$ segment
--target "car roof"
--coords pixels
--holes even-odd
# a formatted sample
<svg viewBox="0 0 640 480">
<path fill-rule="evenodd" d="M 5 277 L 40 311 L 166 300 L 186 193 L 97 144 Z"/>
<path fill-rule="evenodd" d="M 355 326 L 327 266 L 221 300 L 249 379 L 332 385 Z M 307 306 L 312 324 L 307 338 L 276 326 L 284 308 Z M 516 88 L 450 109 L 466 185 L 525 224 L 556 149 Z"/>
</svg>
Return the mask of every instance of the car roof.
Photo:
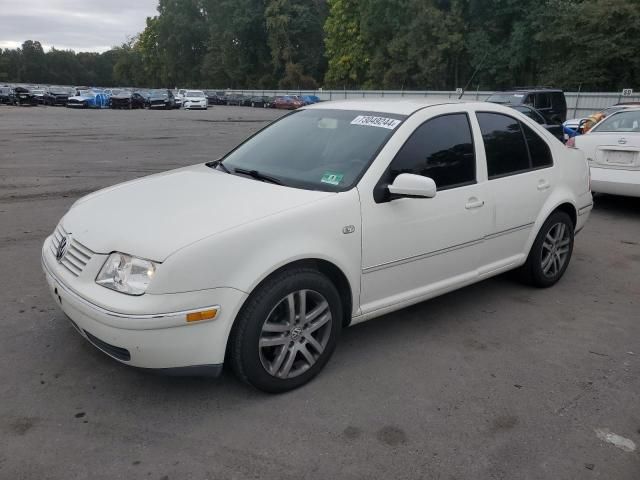
<svg viewBox="0 0 640 480">
<path fill-rule="evenodd" d="M 503 110 L 500 105 L 486 102 L 457 100 L 453 99 L 432 100 L 428 100 L 421 98 L 405 98 L 399 99 L 361 99 L 330 101 L 303 107 L 307 109 L 328 109 L 351 110 L 365 111 L 405 115 L 410 115 L 418 110 L 432 106 L 447 104 L 458 104 L 468 106 L 474 106 L 485 110 L 508 111 L 512 109 Z"/>
</svg>

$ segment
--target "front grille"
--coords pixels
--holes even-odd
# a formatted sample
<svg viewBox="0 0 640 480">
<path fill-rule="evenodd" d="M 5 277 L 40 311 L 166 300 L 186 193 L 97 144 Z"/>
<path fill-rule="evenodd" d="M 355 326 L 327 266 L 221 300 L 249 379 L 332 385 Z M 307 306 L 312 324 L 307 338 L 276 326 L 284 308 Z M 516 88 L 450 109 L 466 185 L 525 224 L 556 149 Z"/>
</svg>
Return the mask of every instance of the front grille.
<svg viewBox="0 0 640 480">
<path fill-rule="evenodd" d="M 131 358 L 130 353 L 127 349 L 111 345 L 96 337 L 87 331 L 83 330 L 89 341 L 97 348 L 109 355 L 119 360 L 124 361 L 130 361 Z"/>
<path fill-rule="evenodd" d="M 80 275 L 95 253 L 85 246 L 73 238 L 59 225 L 54 232 L 52 237 L 51 248 L 52 252 L 55 258 L 62 239 L 66 238 L 68 243 L 66 252 L 59 262 L 63 267 L 76 277 Z"/>
</svg>

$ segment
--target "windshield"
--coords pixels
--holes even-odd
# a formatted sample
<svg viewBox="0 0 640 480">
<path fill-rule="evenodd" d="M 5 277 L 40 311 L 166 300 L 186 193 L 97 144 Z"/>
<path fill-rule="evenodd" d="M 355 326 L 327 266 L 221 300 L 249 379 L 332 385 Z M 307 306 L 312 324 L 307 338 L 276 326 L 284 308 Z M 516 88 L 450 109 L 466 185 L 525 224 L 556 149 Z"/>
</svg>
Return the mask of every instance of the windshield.
<svg viewBox="0 0 640 480">
<path fill-rule="evenodd" d="M 512 104 L 516 105 L 518 104 L 522 104 L 524 99 L 525 95 L 521 93 L 497 93 L 490 96 L 487 100 L 488 102 L 502 104 Z"/>
<path fill-rule="evenodd" d="M 93 96 L 93 92 L 90 90 L 81 90 L 77 93 L 79 93 L 79 96 Z"/>
<path fill-rule="evenodd" d="M 232 173 L 235 169 L 252 170 L 273 178 L 288 186 L 323 191 L 342 191 L 350 189 L 365 171 L 378 151 L 392 135 L 405 116 L 383 113 L 322 109 L 311 109 L 295 112 L 274 123 L 241 145 L 224 158 L 224 167 Z"/>
<path fill-rule="evenodd" d="M 187 91 L 185 95 L 187 97 L 193 97 L 200 98 L 205 97 L 205 94 L 201 91 Z"/>
<path fill-rule="evenodd" d="M 618 112 L 604 119 L 592 129 L 592 131 L 601 133 L 606 132 L 640 132 L 640 109 L 636 110 L 631 110 Z"/>
</svg>

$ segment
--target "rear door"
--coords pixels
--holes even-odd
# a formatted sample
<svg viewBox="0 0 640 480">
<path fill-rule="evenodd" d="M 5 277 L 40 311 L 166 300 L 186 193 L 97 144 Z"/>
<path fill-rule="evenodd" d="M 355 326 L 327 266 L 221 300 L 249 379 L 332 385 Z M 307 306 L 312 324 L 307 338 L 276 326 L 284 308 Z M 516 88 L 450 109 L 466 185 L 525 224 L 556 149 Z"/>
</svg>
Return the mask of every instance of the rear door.
<svg viewBox="0 0 640 480">
<path fill-rule="evenodd" d="M 488 247 L 483 272 L 488 274 L 521 261 L 527 241 L 536 220 L 553 187 L 555 179 L 551 151 L 545 139 L 532 128 L 507 114 L 481 111 L 475 115 L 483 138 L 481 148 L 487 164 L 488 181 L 487 186 L 492 198 L 494 220 L 491 234 L 487 238 Z"/>
</svg>

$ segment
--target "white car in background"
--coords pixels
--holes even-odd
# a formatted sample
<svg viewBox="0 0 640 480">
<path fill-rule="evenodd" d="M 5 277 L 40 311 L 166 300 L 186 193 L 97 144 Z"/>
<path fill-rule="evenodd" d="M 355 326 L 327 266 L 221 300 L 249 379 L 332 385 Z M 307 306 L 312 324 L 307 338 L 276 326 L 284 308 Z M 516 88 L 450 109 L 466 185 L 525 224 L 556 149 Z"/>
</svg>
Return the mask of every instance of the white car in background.
<svg viewBox="0 0 640 480">
<path fill-rule="evenodd" d="M 208 100 L 204 91 L 200 90 L 187 90 L 184 94 L 182 102 L 183 108 L 189 110 L 196 109 L 207 110 L 208 106 Z"/>
<path fill-rule="evenodd" d="M 220 373 L 225 358 L 240 378 L 263 391 L 280 392 L 299 387 L 315 376 L 329 360 L 343 327 L 363 322 L 516 268 L 533 286 L 548 287 L 559 281 L 570 263 L 575 233 L 584 227 L 592 207 L 588 166 L 581 151 L 566 147 L 540 125 L 512 108 L 490 103 L 432 103 L 409 99 L 401 101 L 342 101 L 310 105 L 282 117 L 219 160 L 150 176 L 99 191 L 77 200 L 42 246 L 42 264 L 52 296 L 83 337 L 108 355 L 127 365 L 195 375 Z"/>
<path fill-rule="evenodd" d="M 629 196 L 640 197 L 640 107 L 623 109 L 613 113 L 601 121 L 586 134 L 575 137 L 568 142 L 568 146 L 574 146 L 584 152 L 591 169 L 591 183 L 593 192 Z"/>
<path fill-rule="evenodd" d="M 185 89 L 180 89 L 178 90 L 174 90 L 173 93 L 176 108 L 179 109 L 182 107 L 183 98 L 186 91 Z"/>
</svg>

